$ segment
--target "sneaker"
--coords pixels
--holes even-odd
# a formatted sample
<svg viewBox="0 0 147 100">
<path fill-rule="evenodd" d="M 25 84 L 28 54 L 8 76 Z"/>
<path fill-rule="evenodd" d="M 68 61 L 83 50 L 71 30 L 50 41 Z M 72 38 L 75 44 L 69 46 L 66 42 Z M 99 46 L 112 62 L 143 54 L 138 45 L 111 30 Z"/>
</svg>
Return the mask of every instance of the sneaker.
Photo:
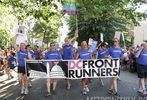
<svg viewBox="0 0 147 100">
<path fill-rule="evenodd" d="M 21 89 L 21 94 L 24 94 L 25 90 L 25 88 L 23 86 Z"/>
<path fill-rule="evenodd" d="M 113 90 L 109 89 L 108 93 L 111 94 L 113 94 Z"/>
<path fill-rule="evenodd" d="M 89 92 L 90 91 L 88 87 L 85 88 L 86 92 Z"/>
<path fill-rule="evenodd" d="M 113 95 L 117 97 L 121 97 L 120 96 L 116 91 Z"/>
<path fill-rule="evenodd" d="M 120 77 L 118 77 L 117 80 L 120 81 L 121 81 Z"/>
<path fill-rule="evenodd" d="M 103 88 L 104 84 L 103 81 L 102 83 L 101 81 L 100 86 L 102 86 Z"/>
<path fill-rule="evenodd" d="M 69 83 L 67 86 L 67 90 L 70 90 L 71 86 Z"/>
<path fill-rule="evenodd" d="M 50 92 L 46 92 L 48 93 L 44 96 L 46 97 L 51 96 L 51 93 Z"/>
<path fill-rule="evenodd" d="M 144 90 L 142 94 L 145 96 L 146 94 L 147 96 L 147 92 Z"/>
<path fill-rule="evenodd" d="M 83 94 L 86 95 L 87 93 L 86 89 L 84 87 L 83 92 Z"/>
<path fill-rule="evenodd" d="M 27 87 L 24 92 L 25 95 L 27 95 L 29 91 L 28 91 Z"/>
<path fill-rule="evenodd" d="M 54 89 L 52 92 L 53 95 L 56 95 L 56 91 Z"/>
<path fill-rule="evenodd" d="M 143 91 L 144 90 L 140 89 L 136 92 L 143 93 Z"/>
<path fill-rule="evenodd" d="M 31 82 L 30 84 L 29 82 L 28 87 L 31 88 L 32 86 Z"/>
<path fill-rule="evenodd" d="M 15 76 L 11 76 L 11 79 L 15 78 L 13 77 Z"/>
</svg>

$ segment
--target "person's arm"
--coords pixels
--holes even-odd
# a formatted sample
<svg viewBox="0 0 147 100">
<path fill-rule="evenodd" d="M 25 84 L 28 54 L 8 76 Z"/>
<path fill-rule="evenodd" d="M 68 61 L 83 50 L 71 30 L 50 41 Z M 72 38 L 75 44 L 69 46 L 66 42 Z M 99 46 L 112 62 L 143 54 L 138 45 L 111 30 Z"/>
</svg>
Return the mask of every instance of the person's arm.
<svg viewBox="0 0 147 100">
<path fill-rule="evenodd" d="M 111 58 L 109 54 L 109 52 L 107 48 L 105 57 L 106 59 Z"/>
<path fill-rule="evenodd" d="M 137 59 L 140 55 L 143 49 L 142 47 L 135 55 L 135 56 Z"/>
<path fill-rule="evenodd" d="M 62 56 L 59 50 L 58 53 L 59 56 L 58 56 L 61 61 L 62 58 Z"/>
<path fill-rule="evenodd" d="M 76 30 L 75 33 L 74 37 L 69 40 L 70 44 L 74 44 L 74 43 L 78 37 L 78 30 Z"/>
<path fill-rule="evenodd" d="M 28 59 L 32 59 L 31 54 L 32 53 L 28 52 Z"/>
<path fill-rule="evenodd" d="M 78 50 L 75 54 L 75 59 L 78 59 L 79 57 L 79 55 Z"/>
<path fill-rule="evenodd" d="M 98 57 L 98 51 L 96 51 L 98 50 L 94 51 L 93 56 L 94 59 L 97 59 Z"/>
<path fill-rule="evenodd" d="M 8 57 L 8 65 L 10 68 L 12 60 L 12 59 Z"/>
<path fill-rule="evenodd" d="M 47 53 L 46 51 L 44 58 L 44 59 L 48 59 L 47 54 Z"/>
</svg>

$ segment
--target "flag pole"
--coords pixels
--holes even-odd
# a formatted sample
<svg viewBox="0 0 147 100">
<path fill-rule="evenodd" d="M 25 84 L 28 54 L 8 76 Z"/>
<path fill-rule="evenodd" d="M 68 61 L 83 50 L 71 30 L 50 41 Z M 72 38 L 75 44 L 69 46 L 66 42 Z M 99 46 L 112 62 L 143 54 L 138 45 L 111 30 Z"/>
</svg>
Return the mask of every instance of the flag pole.
<svg viewBox="0 0 147 100">
<path fill-rule="evenodd" d="M 77 13 L 77 9 L 76 10 L 76 30 L 78 30 L 78 19 L 77 16 L 78 18 Z M 75 7 L 77 8 L 76 5 L 76 0 L 75 1 Z"/>
</svg>

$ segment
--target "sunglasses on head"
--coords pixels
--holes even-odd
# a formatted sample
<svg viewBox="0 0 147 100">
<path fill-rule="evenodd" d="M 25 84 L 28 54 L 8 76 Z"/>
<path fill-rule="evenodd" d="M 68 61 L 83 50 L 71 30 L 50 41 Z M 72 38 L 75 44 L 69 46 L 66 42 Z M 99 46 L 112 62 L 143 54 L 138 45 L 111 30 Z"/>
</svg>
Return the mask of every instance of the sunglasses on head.
<svg viewBox="0 0 147 100">
<path fill-rule="evenodd" d="M 52 46 L 56 46 L 54 45 L 49 45 Z"/>
<path fill-rule="evenodd" d="M 117 41 L 112 41 L 115 42 L 119 42 Z"/>
</svg>

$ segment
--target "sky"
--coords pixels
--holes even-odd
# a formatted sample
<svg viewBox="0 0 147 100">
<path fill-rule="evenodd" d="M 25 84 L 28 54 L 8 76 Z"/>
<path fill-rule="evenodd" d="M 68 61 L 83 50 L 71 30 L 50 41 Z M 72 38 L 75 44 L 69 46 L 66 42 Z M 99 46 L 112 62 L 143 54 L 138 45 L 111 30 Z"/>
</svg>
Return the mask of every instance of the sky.
<svg viewBox="0 0 147 100">
<path fill-rule="evenodd" d="M 138 12 L 142 12 L 147 11 L 147 4 L 142 4 L 144 5 L 141 5 L 139 9 L 137 9 Z"/>
</svg>

